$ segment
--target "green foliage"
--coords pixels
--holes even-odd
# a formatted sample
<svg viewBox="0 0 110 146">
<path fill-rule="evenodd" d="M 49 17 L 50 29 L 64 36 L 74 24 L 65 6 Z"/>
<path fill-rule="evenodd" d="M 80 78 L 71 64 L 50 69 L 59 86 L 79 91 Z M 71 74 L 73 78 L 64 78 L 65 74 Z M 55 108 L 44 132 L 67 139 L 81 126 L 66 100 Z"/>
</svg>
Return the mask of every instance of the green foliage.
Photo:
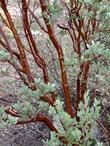
<svg viewBox="0 0 110 146">
<path fill-rule="evenodd" d="M 4 60 L 9 58 L 9 55 L 6 51 L 0 50 L 0 59 L 3 59 Z"/>
<path fill-rule="evenodd" d="M 26 86 L 24 85 L 22 85 L 20 89 L 18 94 L 21 95 L 21 102 L 19 102 L 15 104 L 12 105 L 14 109 L 15 109 L 21 113 L 22 117 L 23 118 L 25 119 L 26 117 L 30 117 L 30 115 L 33 115 L 37 113 L 38 112 L 42 111 L 46 111 L 48 108 L 49 104 L 45 102 L 40 100 L 40 97 L 44 95 L 53 91 L 54 91 L 54 84 L 50 84 L 50 83 L 47 84 L 43 83 L 41 79 L 37 79 L 36 82 L 36 83 L 38 87 L 37 91 L 33 91 Z"/>
<path fill-rule="evenodd" d="M 59 144 L 60 141 L 59 141 L 58 137 L 65 136 L 69 143 L 69 145 L 73 146 L 71 145 L 73 144 L 77 144 L 80 146 L 99 146 L 103 145 L 94 138 L 94 133 L 93 129 L 96 125 L 96 122 L 100 115 L 100 102 L 96 100 L 95 99 L 94 103 L 92 107 L 89 106 L 89 102 L 90 98 L 89 99 L 88 92 L 85 96 L 85 104 L 82 103 L 82 101 L 79 105 L 79 110 L 77 114 L 77 116 L 80 118 L 80 122 L 77 122 L 76 119 L 71 118 L 63 109 L 63 104 L 60 100 L 59 97 L 57 100 L 55 104 L 55 107 L 50 106 L 49 110 L 49 114 L 53 116 L 54 125 L 58 128 L 59 132 L 57 135 L 54 133 L 51 134 L 51 140 L 46 142 L 47 145 L 50 146 L 51 143 L 53 146 L 57 146 L 61 144 L 63 143 L 61 143 Z"/>
<path fill-rule="evenodd" d="M 37 86 L 38 84 L 38 89 L 37 91 L 33 91 L 26 86 L 25 85 L 21 85 L 21 87 L 18 92 L 17 94 L 20 96 L 20 101 L 18 101 L 18 102 L 11 105 L 12 109 L 13 109 L 17 110 L 20 114 L 21 115 L 21 119 L 31 118 L 29 117 L 33 115 L 34 115 L 41 111 L 47 111 L 47 110 L 49 106 L 49 104 L 45 102 L 40 100 L 40 97 L 46 94 L 46 93 L 50 93 L 50 92 L 54 91 L 54 84 L 50 84 L 50 83 L 47 84 L 43 83 L 41 79 L 37 79 L 36 82 Z M 17 118 L 11 116 L 6 114 L 3 107 L 1 107 L 0 110 L 0 128 L 4 128 L 8 126 L 16 124 L 17 120 Z"/>
<path fill-rule="evenodd" d="M 110 114 L 107 115 L 107 119 L 110 123 Z"/>
<path fill-rule="evenodd" d="M 8 115 L 4 112 L 4 108 L 2 107 L 0 107 L 0 129 L 3 128 L 5 128 L 12 125 L 15 125 L 17 121 L 17 118 L 11 117 L 13 116 Z"/>
<path fill-rule="evenodd" d="M 48 145 L 46 146 L 52 146 L 50 145 L 57 146 L 64 146 L 64 144 L 62 144 L 58 138 L 58 136 L 55 132 L 51 132 L 51 140 L 49 141 L 50 140 L 44 141 L 43 140 L 44 144 Z"/>
<path fill-rule="evenodd" d="M 63 8 L 64 7 L 59 6 L 58 0 L 54 0 L 54 1 L 50 3 L 49 8 L 50 13 L 52 14 L 51 19 L 52 22 L 55 22 L 58 18 L 61 14 L 62 16 Z"/>
<path fill-rule="evenodd" d="M 30 115 L 34 115 L 37 111 L 37 110 L 33 105 L 32 107 L 32 103 L 26 101 L 22 103 L 21 101 L 21 103 L 19 102 L 11 106 L 13 107 L 13 108 L 20 112 L 22 119 L 24 119 L 30 117 Z"/>
<path fill-rule="evenodd" d="M 92 61 L 100 60 L 100 57 L 102 60 L 101 56 L 102 58 L 103 56 L 104 60 L 110 60 L 110 50 L 109 49 L 105 47 L 105 45 L 100 43 L 98 40 L 98 42 L 94 42 L 94 40 L 91 45 L 88 45 L 88 47 L 89 49 L 83 52 L 82 59 L 82 61 L 94 60 Z"/>
</svg>

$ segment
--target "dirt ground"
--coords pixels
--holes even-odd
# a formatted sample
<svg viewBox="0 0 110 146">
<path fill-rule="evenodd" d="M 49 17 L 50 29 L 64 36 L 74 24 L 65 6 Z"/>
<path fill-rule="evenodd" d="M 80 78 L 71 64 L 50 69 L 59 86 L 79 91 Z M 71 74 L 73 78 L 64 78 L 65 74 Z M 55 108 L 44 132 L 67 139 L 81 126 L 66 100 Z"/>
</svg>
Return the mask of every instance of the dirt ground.
<svg viewBox="0 0 110 146">
<path fill-rule="evenodd" d="M 0 128 L 0 146 L 46 146 L 43 142 L 43 140 L 45 140 L 49 138 L 49 133 L 48 129 L 44 124 L 36 123 L 37 124 L 32 123 L 31 124 L 20 126 L 13 126 L 6 129 L 1 130 Z"/>
</svg>

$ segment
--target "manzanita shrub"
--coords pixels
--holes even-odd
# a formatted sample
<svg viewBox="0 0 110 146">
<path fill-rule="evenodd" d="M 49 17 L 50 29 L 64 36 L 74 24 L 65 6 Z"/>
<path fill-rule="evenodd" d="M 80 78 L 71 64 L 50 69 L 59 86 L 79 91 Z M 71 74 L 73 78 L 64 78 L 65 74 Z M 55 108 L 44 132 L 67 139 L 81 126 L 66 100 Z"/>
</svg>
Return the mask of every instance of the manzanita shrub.
<svg viewBox="0 0 110 146">
<path fill-rule="evenodd" d="M 27 124 L 33 122 L 42 122 L 46 124 L 52 133 L 50 139 L 45 142 L 47 145 L 60 146 L 102 146 L 102 143 L 98 142 L 95 136 L 94 128 L 96 128 L 98 118 L 100 117 L 100 103 L 95 99 L 96 93 L 100 83 L 108 93 L 110 76 L 110 47 L 109 43 L 110 39 L 110 2 L 106 0 L 39 0 L 20 0 L 22 1 L 17 0 L 13 1 L 9 0 L 0 0 L 0 60 L 6 62 L 11 65 L 15 70 L 22 82 L 22 84 L 18 91 L 20 99 L 17 103 L 5 108 L 0 107 L 0 128 L 14 124 Z M 11 11 L 10 7 L 12 2 L 16 4 L 17 14 Z M 91 97 L 88 91 L 89 88 L 93 88 Z M 60 97 L 59 90 L 63 92 Z M 73 95 L 73 91 L 76 93 Z"/>
</svg>

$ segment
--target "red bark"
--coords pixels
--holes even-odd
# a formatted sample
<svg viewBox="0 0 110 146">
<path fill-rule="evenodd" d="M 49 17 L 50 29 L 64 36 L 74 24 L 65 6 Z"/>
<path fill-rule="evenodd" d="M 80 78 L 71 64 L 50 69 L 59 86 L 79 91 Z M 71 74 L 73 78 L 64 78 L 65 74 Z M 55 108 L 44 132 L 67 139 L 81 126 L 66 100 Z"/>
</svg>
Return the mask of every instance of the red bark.
<svg viewBox="0 0 110 146">
<path fill-rule="evenodd" d="M 61 73 L 62 84 L 64 92 L 65 97 L 65 101 L 66 107 L 68 114 L 72 116 L 73 118 L 74 114 L 72 110 L 72 107 L 70 99 L 70 96 L 68 84 L 67 74 L 64 62 L 64 57 L 62 48 L 56 37 L 54 30 L 49 19 L 48 12 L 48 7 L 45 0 L 39 0 L 43 15 L 43 18 L 47 28 L 49 37 L 55 47 L 57 51 L 58 56 L 60 65 Z"/>
<path fill-rule="evenodd" d="M 48 83 L 49 79 L 48 77 L 48 73 L 46 67 L 45 61 L 44 60 L 41 56 L 38 50 L 34 40 L 31 32 L 30 27 L 28 20 L 28 16 L 27 7 L 26 0 L 22 0 L 22 14 L 24 29 L 24 31 L 30 47 L 30 49 L 35 61 L 37 64 L 43 71 L 44 82 L 47 83 Z"/>
<path fill-rule="evenodd" d="M 20 60 L 21 64 L 26 72 L 26 74 L 30 83 L 34 83 L 34 79 L 30 70 L 27 59 L 25 52 L 25 49 L 21 41 L 21 39 L 20 39 L 16 29 L 15 28 L 11 17 L 8 11 L 7 7 L 5 3 L 5 1 L 0 1 L 1 3 L 1 8 L 2 8 L 7 19 L 11 30 L 13 33 L 15 39 L 18 46 L 18 48 L 20 56 Z"/>
</svg>

